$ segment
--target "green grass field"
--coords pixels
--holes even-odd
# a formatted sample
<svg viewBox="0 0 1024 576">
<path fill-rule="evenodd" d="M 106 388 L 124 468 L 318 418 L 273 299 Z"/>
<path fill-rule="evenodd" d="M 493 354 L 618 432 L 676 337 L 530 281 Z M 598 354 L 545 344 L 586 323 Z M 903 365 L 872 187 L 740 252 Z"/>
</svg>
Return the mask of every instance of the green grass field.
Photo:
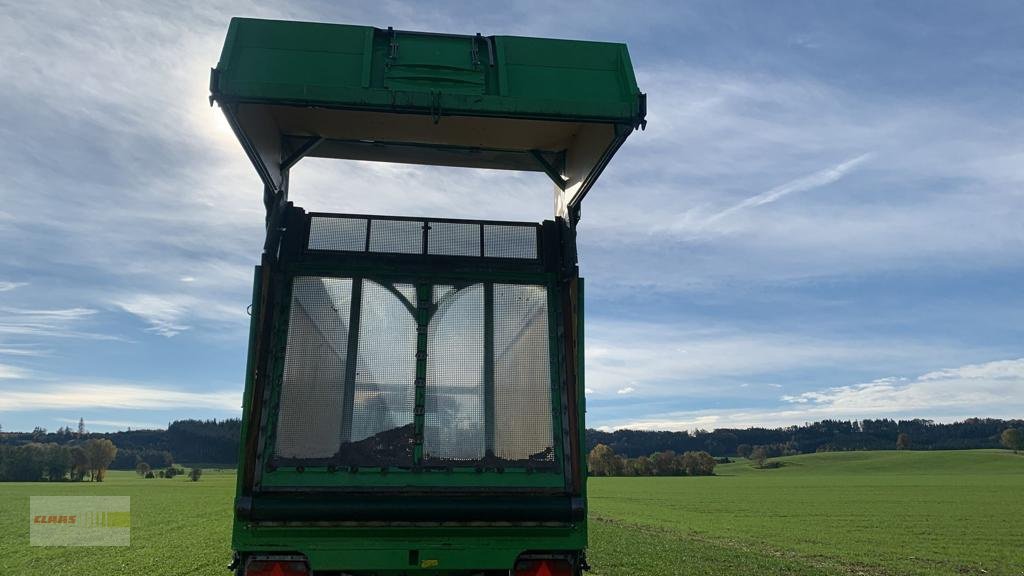
<svg viewBox="0 0 1024 576">
<path fill-rule="evenodd" d="M 816 454 L 782 459 L 784 467 L 757 471 L 744 462 L 720 466 L 716 478 L 599 478 L 591 480 L 591 562 L 596 576 L 757 575 L 1024 575 L 1024 456 L 1000 451 L 965 451 L 957 452 L 871 452 Z M 0 486 L 0 574 L 28 575 L 115 574 L 180 574 L 227 576 L 233 474 L 206 471 L 198 484 L 181 478 L 144 480 L 130 472 L 113 472 L 103 484 L 5 483 Z M 132 545 L 128 548 L 49 548 L 28 546 L 28 497 L 32 495 L 76 495 L 81 494 L 132 496 Z"/>
<path fill-rule="evenodd" d="M 642 573 L 653 575 L 711 574 L 862 575 L 920 575 L 925 576 L 975 574 L 1024 575 L 1024 455 L 981 450 L 948 452 L 867 452 L 829 453 L 783 458 L 783 468 L 758 470 L 743 462 L 719 466 L 715 478 L 597 478 L 589 483 L 592 525 L 591 554 L 596 575 L 611 576 Z"/>
<path fill-rule="evenodd" d="M 190 482 L 184 477 L 169 479 L 143 479 L 133 472 L 111 471 L 104 483 L 0 483 L 0 574 L 21 576 L 142 575 L 229 575 L 231 518 L 235 481 L 234 473 L 205 470 L 200 482 Z M 29 497 L 34 495 L 62 496 L 85 495 L 131 496 L 131 547 L 83 547 L 77 548 L 29 547 Z"/>
</svg>

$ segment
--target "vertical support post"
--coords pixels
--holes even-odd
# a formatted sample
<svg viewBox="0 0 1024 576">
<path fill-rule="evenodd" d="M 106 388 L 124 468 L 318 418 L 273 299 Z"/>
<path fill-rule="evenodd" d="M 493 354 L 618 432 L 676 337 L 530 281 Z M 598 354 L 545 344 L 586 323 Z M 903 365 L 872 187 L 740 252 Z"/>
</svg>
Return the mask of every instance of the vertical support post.
<svg viewBox="0 0 1024 576">
<path fill-rule="evenodd" d="M 352 279 L 351 298 L 349 320 L 349 330 L 346 351 L 345 378 L 343 392 L 342 443 L 348 443 L 352 441 L 352 424 L 354 408 L 355 381 L 358 370 L 358 354 L 360 323 L 362 282 L 362 278 L 357 277 Z"/>
<path fill-rule="evenodd" d="M 496 410 L 495 399 L 495 374 L 494 325 L 494 284 L 488 281 L 484 286 L 484 405 L 485 437 L 485 456 L 490 457 L 495 456 L 495 446 L 496 442 L 495 431 Z"/>
<path fill-rule="evenodd" d="M 414 418 L 414 466 L 421 466 L 424 457 L 423 446 L 425 422 L 426 386 L 428 331 L 432 305 L 432 285 L 426 283 L 416 284 L 417 309 L 416 307 L 417 339 L 415 393 Z"/>
<path fill-rule="evenodd" d="M 586 408 L 585 365 L 585 352 L 584 347 L 585 339 L 584 278 L 577 278 L 576 303 L 576 334 L 574 339 L 576 346 L 576 359 L 577 381 L 576 392 L 577 396 L 574 400 L 577 408 L 577 431 L 580 453 L 578 457 L 581 477 L 581 492 L 579 496 L 586 497 L 586 479 L 588 475 L 587 466 L 587 454 L 585 450 L 586 440 L 586 426 L 585 422 Z"/>
</svg>

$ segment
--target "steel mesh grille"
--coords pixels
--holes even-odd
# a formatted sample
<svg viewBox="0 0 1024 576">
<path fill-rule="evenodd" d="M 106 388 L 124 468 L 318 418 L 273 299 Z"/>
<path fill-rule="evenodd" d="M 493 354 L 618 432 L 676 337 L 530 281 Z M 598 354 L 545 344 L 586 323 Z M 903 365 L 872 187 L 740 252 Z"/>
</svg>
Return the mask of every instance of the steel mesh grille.
<svg viewBox="0 0 1024 576">
<path fill-rule="evenodd" d="M 308 247 L 313 250 L 348 251 L 362 252 L 366 250 L 367 218 L 319 217 L 311 217 Z"/>
<path fill-rule="evenodd" d="M 352 280 L 348 279 L 297 277 L 293 283 L 284 374 L 280 398 L 276 436 L 276 455 L 283 458 L 327 458 L 334 455 L 340 444 L 343 415 L 343 396 L 347 351 Z"/>
<path fill-rule="evenodd" d="M 495 374 L 495 454 L 500 458 L 511 460 L 554 461 L 549 339 L 546 289 L 542 286 L 494 284 Z"/>
<path fill-rule="evenodd" d="M 427 461 L 473 461 L 482 459 L 485 454 L 484 358 L 484 288 L 482 284 L 474 284 L 459 290 L 452 286 L 438 285 L 433 288 L 436 310 L 430 322 L 428 332 L 428 355 L 424 437 L 424 454 Z"/>
<path fill-rule="evenodd" d="M 481 256 L 481 240 L 480 225 L 469 223 L 437 222 L 431 221 L 428 233 L 428 253 L 435 255 L 466 256 Z"/>
<path fill-rule="evenodd" d="M 393 292 L 373 281 L 363 280 L 359 330 L 359 352 L 355 380 L 351 434 L 351 442 L 358 442 L 373 437 L 380 437 L 381 442 L 378 448 L 393 455 L 397 459 L 411 458 L 415 378 L 416 322 L 405 302 L 415 302 L 415 287 L 408 284 L 395 284 Z M 404 296 L 404 302 L 395 292 Z"/>
<path fill-rule="evenodd" d="M 386 284 L 366 279 L 299 277 L 293 279 L 284 371 L 277 407 L 274 459 L 285 465 L 333 463 L 342 466 L 413 466 L 416 359 L 417 342 L 416 289 L 413 284 Z M 554 462 L 553 423 L 546 288 L 541 285 L 479 284 L 432 286 L 432 314 L 426 331 L 427 353 L 423 448 L 425 464 L 474 464 L 501 466 Z M 355 321 L 350 316 L 354 306 L 358 313 L 358 335 L 351 334 Z"/>
<path fill-rule="evenodd" d="M 539 259 L 538 225 L 512 223 L 504 224 L 469 221 L 445 221 L 398 219 L 382 217 L 314 216 L 310 216 L 310 226 L 307 246 L 310 250 L 399 254 L 423 254 L 423 234 L 425 225 L 427 232 L 427 255 L 521 259 Z"/>
<path fill-rule="evenodd" d="M 374 219 L 370 227 L 369 251 L 383 253 L 420 254 L 423 250 L 423 221 Z"/>
<path fill-rule="evenodd" d="M 489 224 L 484 226 L 484 253 L 486 257 L 532 259 L 538 258 L 537 247 L 537 228 L 530 226 L 504 225 Z"/>
</svg>

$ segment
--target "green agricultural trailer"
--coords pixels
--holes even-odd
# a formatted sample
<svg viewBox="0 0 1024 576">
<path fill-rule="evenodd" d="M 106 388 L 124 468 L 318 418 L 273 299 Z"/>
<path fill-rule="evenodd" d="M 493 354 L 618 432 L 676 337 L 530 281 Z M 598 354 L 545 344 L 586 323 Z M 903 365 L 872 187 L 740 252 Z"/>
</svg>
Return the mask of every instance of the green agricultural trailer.
<svg viewBox="0 0 1024 576">
<path fill-rule="evenodd" d="M 220 59 L 211 76 L 211 101 L 219 104 L 262 181 L 267 235 L 255 275 L 233 535 L 234 569 L 239 575 L 576 575 L 586 568 L 587 524 L 583 365 L 583 281 L 578 275 L 575 234 L 583 198 L 627 136 L 645 124 L 645 97 L 638 89 L 626 47 L 622 44 L 501 36 L 435 34 L 358 26 L 233 18 Z M 540 223 L 305 212 L 288 200 L 289 170 L 304 157 L 312 157 L 543 172 L 554 182 L 555 219 Z"/>
</svg>

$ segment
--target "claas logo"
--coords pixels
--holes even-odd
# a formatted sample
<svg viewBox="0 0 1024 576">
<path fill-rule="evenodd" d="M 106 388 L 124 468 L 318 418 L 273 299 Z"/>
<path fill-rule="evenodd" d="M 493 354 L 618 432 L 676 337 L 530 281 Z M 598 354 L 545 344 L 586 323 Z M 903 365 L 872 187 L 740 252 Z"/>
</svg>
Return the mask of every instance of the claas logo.
<svg viewBox="0 0 1024 576">
<path fill-rule="evenodd" d="M 38 515 L 33 517 L 33 524 L 76 525 L 87 527 L 96 527 L 125 528 L 130 527 L 130 512 L 95 512 L 82 515 Z"/>
</svg>

